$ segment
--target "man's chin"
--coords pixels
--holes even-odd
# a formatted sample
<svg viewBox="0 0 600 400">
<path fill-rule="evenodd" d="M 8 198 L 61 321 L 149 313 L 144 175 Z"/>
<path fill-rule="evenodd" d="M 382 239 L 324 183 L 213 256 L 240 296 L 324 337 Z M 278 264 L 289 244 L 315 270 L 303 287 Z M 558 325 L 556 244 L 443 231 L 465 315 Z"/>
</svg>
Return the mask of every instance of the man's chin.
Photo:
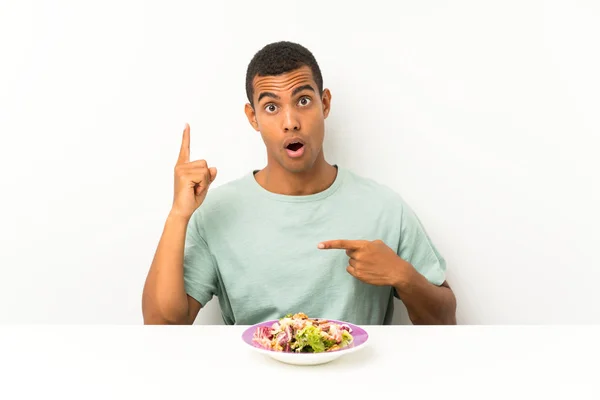
<svg viewBox="0 0 600 400">
<path fill-rule="evenodd" d="M 287 160 L 282 165 L 287 172 L 298 174 L 305 173 L 310 171 L 314 167 L 314 163 L 308 160 L 304 160 L 300 161 L 300 160 L 294 162 L 290 162 Z"/>
</svg>

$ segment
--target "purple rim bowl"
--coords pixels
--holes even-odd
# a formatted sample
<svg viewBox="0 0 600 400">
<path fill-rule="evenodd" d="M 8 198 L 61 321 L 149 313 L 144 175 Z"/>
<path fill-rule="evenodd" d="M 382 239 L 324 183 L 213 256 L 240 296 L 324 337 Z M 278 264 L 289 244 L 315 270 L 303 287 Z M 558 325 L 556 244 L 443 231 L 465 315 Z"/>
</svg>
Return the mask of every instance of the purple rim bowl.
<svg viewBox="0 0 600 400">
<path fill-rule="evenodd" d="M 270 320 L 253 325 L 245 330 L 242 335 L 242 340 L 247 344 L 251 346 L 264 351 L 268 351 L 276 353 L 304 355 L 325 354 L 323 353 L 305 353 L 281 352 L 263 347 L 253 341 L 255 331 L 260 327 L 270 326 L 279 321 L 280 320 Z M 331 319 L 326 319 L 329 321 L 338 324 L 347 324 L 351 329 L 351 334 L 353 337 L 353 343 L 347 347 L 329 352 L 327 353 L 341 352 L 358 347 L 366 343 L 369 337 L 368 333 L 363 328 L 348 322 Z"/>
</svg>

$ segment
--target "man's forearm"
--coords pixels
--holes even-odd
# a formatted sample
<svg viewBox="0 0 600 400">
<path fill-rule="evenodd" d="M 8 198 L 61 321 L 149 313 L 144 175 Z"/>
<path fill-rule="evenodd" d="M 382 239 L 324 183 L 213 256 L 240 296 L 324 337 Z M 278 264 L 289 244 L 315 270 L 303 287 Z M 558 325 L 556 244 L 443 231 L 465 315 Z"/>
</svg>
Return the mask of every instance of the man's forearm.
<svg viewBox="0 0 600 400">
<path fill-rule="evenodd" d="M 188 302 L 183 279 L 183 257 L 188 219 L 170 213 L 167 220 L 147 278 L 143 293 L 142 307 L 145 322 L 151 324 L 173 324 L 186 323 L 188 316 Z"/>
<path fill-rule="evenodd" d="M 456 299 L 451 289 L 445 284 L 441 286 L 437 286 L 431 283 L 423 276 L 411 266 L 414 271 L 409 278 L 393 286 L 406 307 L 410 318 L 413 324 L 418 325 L 452 325 L 456 324 Z"/>
</svg>

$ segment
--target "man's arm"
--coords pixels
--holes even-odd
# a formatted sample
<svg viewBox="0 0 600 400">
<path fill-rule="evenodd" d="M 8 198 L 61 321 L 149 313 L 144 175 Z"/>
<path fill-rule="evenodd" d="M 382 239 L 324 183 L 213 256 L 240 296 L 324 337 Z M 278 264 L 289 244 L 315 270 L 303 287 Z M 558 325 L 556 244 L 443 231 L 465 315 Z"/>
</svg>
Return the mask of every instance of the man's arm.
<svg viewBox="0 0 600 400">
<path fill-rule="evenodd" d="M 408 262 L 399 257 L 397 253 L 380 240 L 371 241 L 361 240 L 333 240 L 319 243 L 319 249 L 344 249 L 349 258 L 346 270 L 354 277 L 366 283 L 379 286 L 392 286 L 406 306 L 411 320 L 415 324 L 456 324 L 455 312 L 456 306 L 456 299 L 448 284 L 444 282 L 441 287 L 431 283 Z"/>
<path fill-rule="evenodd" d="M 179 155 L 175 168 L 173 205 L 168 217 L 143 289 L 142 302 L 142 311 L 145 324 L 192 324 L 202 306 L 199 301 L 186 294 L 184 275 L 184 254 L 188 225 L 194 213 L 203 202 L 207 194 L 207 190 L 216 177 L 217 172 L 215 167 L 209 168 L 205 160 L 201 160 L 190 162 L 190 127 L 186 124 L 183 134 Z"/>
<path fill-rule="evenodd" d="M 409 277 L 399 281 L 393 286 L 397 295 L 407 308 L 409 317 L 414 325 L 456 325 L 456 299 L 452 290 L 445 280 L 439 287 L 431 283 L 423 276 L 419 273 L 411 266 L 406 266 L 414 271 Z"/>
<path fill-rule="evenodd" d="M 148 275 L 144 287 L 142 301 L 142 310 L 145 324 L 192 324 L 196 317 L 201 307 L 200 303 L 186 294 L 184 285 L 183 268 L 183 261 L 186 231 L 189 219 L 172 213 L 168 217 Z"/>
<path fill-rule="evenodd" d="M 392 285 L 398 298 L 402 300 L 406 307 L 410 318 L 413 324 L 456 324 L 456 299 L 452 290 L 446 281 L 445 273 L 446 267 L 445 261 L 432 242 L 423 225 L 412 208 L 400 198 L 401 211 L 400 234 L 400 240 L 397 246 L 393 249 L 398 256 L 393 268 L 388 270 L 393 278 Z"/>
</svg>

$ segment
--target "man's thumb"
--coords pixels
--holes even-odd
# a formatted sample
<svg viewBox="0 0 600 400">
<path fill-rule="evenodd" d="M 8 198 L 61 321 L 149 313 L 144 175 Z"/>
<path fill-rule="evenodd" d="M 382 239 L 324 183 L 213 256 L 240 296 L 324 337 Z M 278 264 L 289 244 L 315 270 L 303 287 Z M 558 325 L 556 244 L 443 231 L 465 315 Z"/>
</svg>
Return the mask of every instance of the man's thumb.
<svg viewBox="0 0 600 400">
<path fill-rule="evenodd" d="M 210 179 L 211 184 L 215 179 L 217 175 L 217 169 L 215 167 L 211 167 L 210 169 L 209 167 Z"/>
</svg>

